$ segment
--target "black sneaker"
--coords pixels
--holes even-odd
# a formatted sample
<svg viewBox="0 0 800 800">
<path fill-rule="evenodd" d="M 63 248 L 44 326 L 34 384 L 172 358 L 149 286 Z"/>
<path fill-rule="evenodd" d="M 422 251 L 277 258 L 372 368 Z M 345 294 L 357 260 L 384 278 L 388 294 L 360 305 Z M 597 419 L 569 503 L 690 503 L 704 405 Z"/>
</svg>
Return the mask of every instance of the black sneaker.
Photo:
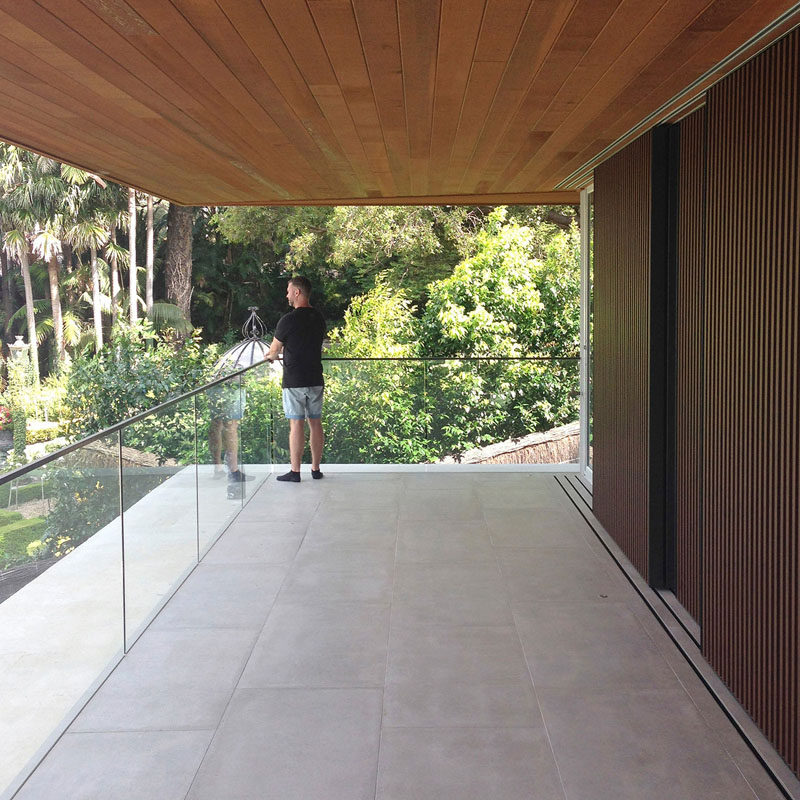
<svg viewBox="0 0 800 800">
<path fill-rule="evenodd" d="M 276 481 L 295 482 L 300 482 L 301 480 L 300 471 L 296 472 L 291 470 L 283 475 L 276 476 Z"/>
<path fill-rule="evenodd" d="M 253 480 L 253 476 L 247 475 L 240 470 L 237 470 L 230 473 L 227 480 L 231 483 L 238 483 Z"/>
<path fill-rule="evenodd" d="M 311 472 L 312 478 L 316 480 L 321 479 L 324 477 L 324 476 L 321 470 L 319 469 L 316 470 L 312 469 Z"/>
</svg>

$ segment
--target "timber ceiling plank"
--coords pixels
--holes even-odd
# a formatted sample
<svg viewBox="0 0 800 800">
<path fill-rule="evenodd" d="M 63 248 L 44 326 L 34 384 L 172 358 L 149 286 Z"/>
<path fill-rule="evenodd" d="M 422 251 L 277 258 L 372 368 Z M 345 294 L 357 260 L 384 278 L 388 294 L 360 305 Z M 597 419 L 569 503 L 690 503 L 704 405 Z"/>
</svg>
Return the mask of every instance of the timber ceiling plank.
<svg viewBox="0 0 800 800">
<path fill-rule="evenodd" d="M 617 83 L 625 86 L 618 92 L 609 91 L 610 99 L 594 114 L 591 125 L 574 121 L 570 145 L 577 155 L 558 171 L 545 168 L 543 159 L 536 180 L 554 185 L 589 161 L 592 157 L 633 127 L 648 113 L 665 105 L 695 78 L 711 69 L 730 53 L 730 39 L 744 43 L 764 27 L 764 20 L 776 19 L 786 8 L 786 3 L 775 0 L 762 0 L 755 2 L 736 1 L 723 4 L 711 4 L 693 19 L 689 19 L 681 32 L 677 33 L 658 51 L 655 47 L 659 24 L 667 24 L 666 20 L 654 19 L 652 29 L 643 31 L 636 43 L 644 50 L 656 54 L 648 65 L 634 68 L 630 63 L 615 64 L 608 73 L 617 75 Z M 800 13 L 764 41 L 760 47 L 780 36 L 800 20 Z M 692 96 L 698 96 L 725 72 L 697 87 Z M 592 131 L 613 131 L 613 136 L 601 140 L 588 134 Z M 751 50 L 728 68 L 726 72 L 753 55 Z M 651 125 L 664 118 L 666 113 L 653 120 Z M 631 80 L 631 74 L 637 74 L 636 80 Z"/>
<path fill-rule="evenodd" d="M 466 93 L 472 63 L 479 36 L 485 8 L 485 0 L 442 0 L 433 105 L 430 151 L 430 181 L 437 190 L 443 192 Z"/>
<path fill-rule="evenodd" d="M 309 7 L 341 92 L 349 111 L 366 157 L 370 174 L 376 178 L 376 182 L 366 188 L 368 194 L 389 196 L 397 193 L 392 176 L 372 87 L 353 7 L 350 0 L 309 0 Z"/>
<path fill-rule="evenodd" d="M 163 65 L 171 80 L 187 87 L 195 101 L 193 112 L 194 119 L 199 122 L 207 113 L 223 118 L 225 127 L 223 141 L 232 141 L 232 134 L 238 134 L 244 148 L 234 159 L 245 171 L 251 167 L 262 167 L 266 170 L 277 162 L 283 164 L 282 181 L 270 181 L 290 194 L 301 191 L 310 166 L 299 155 L 280 128 L 233 75 L 228 67 L 172 3 L 164 0 L 137 0 L 137 10 L 156 32 L 157 36 L 136 36 L 135 42 L 140 53 L 153 64 Z"/>
<path fill-rule="evenodd" d="M 404 97 L 401 54 L 396 4 L 395 0 L 354 0 L 353 6 L 381 128 L 389 166 L 397 195 L 409 195 L 411 191 L 409 164 L 409 144 Z"/>
<path fill-rule="evenodd" d="M 622 3 L 603 31 L 599 32 L 579 63 L 553 98 L 537 124 L 541 129 L 553 132 L 552 139 L 543 145 L 539 163 L 547 158 L 549 152 L 566 145 L 575 152 L 583 148 L 572 137 L 571 123 L 580 119 L 582 130 L 586 132 L 585 119 L 593 119 L 593 124 L 588 127 L 589 135 L 596 139 L 596 132 L 602 132 L 615 125 L 619 114 L 617 108 L 601 122 L 596 117 L 608 108 L 610 98 L 618 94 L 629 83 L 631 73 L 637 74 L 654 62 L 654 54 L 658 54 L 686 29 L 686 18 L 695 18 L 708 8 L 710 0 L 674 0 L 665 3 L 653 14 L 653 8 L 635 3 Z M 531 179 L 529 166 L 535 168 L 530 157 L 523 165 L 524 153 L 520 153 L 513 164 L 517 183 Z"/>
<path fill-rule="evenodd" d="M 331 182 L 341 194 L 356 193 L 357 181 L 351 166 L 333 130 L 272 21 L 259 0 L 216 0 L 222 9 L 259 62 L 281 96 L 275 103 L 285 103 L 297 116 L 308 135 L 315 143 L 335 180 Z"/>
<path fill-rule="evenodd" d="M 550 102 L 579 63 L 586 49 L 605 27 L 618 5 L 618 0 L 580 0 L 573 8 L 545 62 L 535 77 L 528 90 L 517 114 L 508 129 L 507 135 L 515 139 L 522 132 L 533 136 L 532 140 L 518 139 L 523 144 L 508 163 L 498 163 L 499 175 L 495 185 L 509 189 L 521 170 L 533 155 L 528 148 L 532 143 L 538 146 L 534 153 L 540 152 L 553 135 L 553 129 L 541 127 L 540 121 Z M 506 140 L 504 151 L 510 149 Z"/>
<path fill-rule="evenodd" d="M 564 184 L 566 191 L 549 196 L 575 198 L 572 189 L 589 177 L 593 158 L 626 135 L 633 136 L 683 104 L 705 89 L 688 85 L 794 5 L 794 0 L 0 0 L 0 97 L 6 107 L 0 118 L 0 135 L 49 155 L 181 203 L 295 203 L 476 202 L 545 198 L 547 191 Z M 714 75 L 703 79 L 708 85 L 747 56 L 739 53 Z M 771 36 L 787 31 L 788 16 Z"/>
<path fill-rule="evenodd" d="M 513 144 L 503 135 L 525 99 L 525 94 L 555 43 L 577 0 L 539 0 L 530 7 L 517 43 L 509 57 L 508 67 L 503 76 L 494 101 L 471 155 L 468 168 L 462 181 L 462 187 L 473 186 L 488 191 L 499 175 L 502 163 L 507 163 L 516 153 L 524 140 L 529 147 L 531 142 L 527 140 L 527 131 L 517 130 L 512 136 Z"/>
<path fill-rule="evenodd" d="M 291 105 L 286 103 L 269 76 L 217 3 L 198 3 L 193 0 L 171 0 L 176 8 L 220 60 L 215 72 L 222 64 L 231 76 L 230 85 L 238 92 L 231 96 L 243 112 L 252 117 L 252 122 L 266 135 L 273 139 L 275 149 L 280 153 L 291 153 L 296 147 L 302 159 L 298 161 L 299 174 L 305 190 L 317 194 L 331 194 L 334 190 L 315 167 L 324 161 L 324 155 L 292 109 Z M 264 119 L 277 127 L 271 131 L 260 128 Z M 340 192 L 344 187 L 335 187 Z"/>
<path fill-rule="evenodd" d="M 93 92 L 89 92 L 62 70 L 58 70 L 16 42 L 0 36 L 0 73 L 8 98 L 5 109 L 16 102 L 21 108 L 33 110 L 62 105 L 62 115 L 54 110 L 54 115 L 72 119 L 74 125 L 84 126 L 84 130 L 108 145 L 106 165 L 115 161 L 121 139 L 129 139 L 138 151 L 128 165 L 149 165 L 151 174 L 158 175 L 160 169 L 170 173 L 170 165 L 183 159 L 196 160 L 207 159 L 209 169 L 213 169 L 218 177 L 225 175 L 228 164 L 199 146 L 192 138 L 167 135 L 160 137 L 162 148 L 157 151 L 152 148 L 154 120 L 148 120 L 146 135 L 139 133 L 137 127 L 139 119 L 120 107 L 109 114 L 108 101 Z M 31 94 L 22 97 L 18 92 L 23 88 Z M 5 62 L 5 58 L 11 59 L 12 63 Z"/>
<path fill-rule="evenodd" d="M 101 93 L 110 82 L 114 89 L 112 101 L 121 93 L 126 93 L 150 111 L 146 121 L 162 118 L 169 120 L 179 132 L 193 137 L 224 158 L 235 159 L 237 152 L 223 143 L 223 137 L 231 128 L 221 119 L 217 122 L 213 113 L 200 115 L 202 122 L 194 120 L 191 112 L 197 112 L 197 104 L 191 95 L 157 67 L 144 58 L 130 43 L 79 2 L 70 5 L 70 22 L 74 29 L 59 18 L 57 1 L 52 10 L 41 5 L 30 0 L 1 0 L 5 12 L 22 23 L 17 32 L 23 34 L 27 31 L 26 41 L 33 39 L 40 42 L 39 51 L 54 66 L 62 68 L 70 74 L 78 74 L 81 80 Z M 284 197 L 289 195 L 280 186 L 264 186 Z M 76 62 L 91 65 L 91 69 L 73 69 Z M 112 57 L 99 46 L 101 42 L 107 44 Z M 91 41 L 80 30 L 91 31 Z M 268 183 L 261 179 L 261 185 Z"/>
<path fill-rule="evenodd" d="M 431 192 L 429 185 L 430 147 L 433 119 L 433 97 L 436 80 L 436 53 L 439 34 L 440 2 L 431 0 L 398 0 L 398 15 L 400 34 L 401 58 L 403 67 L 406 120 L 409 138 L 409 153 L 412 194 L 426 194 Z"/>
<path fill-rule="evenodd" d="M 448 171 L 446 187 L 454 192 L 463 192 L 462 180 L 471 156 L 494 101 L 502 77 L 507 71 L 510 56 L 519 37 L 530 6 L 529 0 L 488 0 L 476 48 Z M 467 192 L 475 188 L 468 186 Z"/>
<path fill-rule="evenodd" d="M 367 186 L 373 186 L 365 153 L 335 74 L 307 3 L 303 0 L 288 2 L 284 0 L 261 0 L 287 49 L 291 52 L 297 66 L 318 105 L 336 133 L 341 147 L 347 158 L 356 180 L 358 195 L 365 195 Z"/>
</svg>

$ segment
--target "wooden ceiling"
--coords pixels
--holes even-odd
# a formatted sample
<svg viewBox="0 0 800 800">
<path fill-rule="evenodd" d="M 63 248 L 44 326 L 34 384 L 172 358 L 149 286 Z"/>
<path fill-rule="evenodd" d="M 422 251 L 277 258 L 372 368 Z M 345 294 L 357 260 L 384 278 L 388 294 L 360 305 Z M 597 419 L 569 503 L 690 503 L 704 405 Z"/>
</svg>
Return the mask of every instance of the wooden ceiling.
<svg viewBox="0 0 800 800">
<path fill-rule="evenodd" d="M 253 0 L 0 0 L 0 137 L 178 203 L 195 205 L 351 203 L 572 202 L 590 177 L 593 163 L 645 129 L 701 96 L 704 88 L 800 21 L 800 3 L 773 0 Z M 766 36 L 734 52 L 773 23 Z"/>
</svg>

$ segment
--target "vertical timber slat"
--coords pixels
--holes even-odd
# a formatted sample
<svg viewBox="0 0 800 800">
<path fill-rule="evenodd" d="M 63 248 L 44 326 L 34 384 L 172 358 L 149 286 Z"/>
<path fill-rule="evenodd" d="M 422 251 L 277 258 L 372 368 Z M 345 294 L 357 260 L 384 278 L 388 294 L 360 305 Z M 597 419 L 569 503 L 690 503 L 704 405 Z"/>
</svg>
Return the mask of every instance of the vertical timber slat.
<svg viewBox="0 0 800 800">
<path fill-rule="evenodd" d="M 800 31 L 796 30 L 711 89 L 708 95 L 708 165 L 704 374 L 703 539 L 703 653 L 796 773 L 800 770 L 800 698 L 798 680 L 800 610 L 798 606 L 800 502 L 797 455 L 800 450 L 800 398 L 798 354 L 800 319 L 797 276 L 800 269 L 800 171 L 798 151 L 800 136 Z"/>
<path fill-rule="evenodd" d="M 593 501 L 594 513 L 643 577 L 648 578 L 648 460 L 649 313 L 651 173 L 652 133 L 648 132 L 597 168 L 595 175 L 595 242 L 594 343 L 596 363 L 603 366 L 595 373 L 593 413 L 594 483 Z"/>
</svg>

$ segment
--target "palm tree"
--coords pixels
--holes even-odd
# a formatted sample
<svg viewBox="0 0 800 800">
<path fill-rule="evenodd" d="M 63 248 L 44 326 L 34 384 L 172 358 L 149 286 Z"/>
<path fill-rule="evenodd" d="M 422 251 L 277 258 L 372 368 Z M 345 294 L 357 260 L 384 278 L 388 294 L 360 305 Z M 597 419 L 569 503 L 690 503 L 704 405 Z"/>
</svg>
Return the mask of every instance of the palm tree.
<svg viewBox="0 0 800 800">
<path fill-rule="evenodd" d="M 136 236 L 137 220 L 136 193 L 134 189 L 128 188 L 128 197 L 129 235 L 129 290 L 130 312 L 130 322 L 135 323 L 138 319 L 138 309 L 137 305 L 138 293 L 138 277 L 136 259 Z"/>
<path fill-rule="evenodd" d="M 88 248 L 90 252 L 91 284 L 93 319 L 96 348 L 98 352 L 103 346 L 102 311 L 103 307 L 98 252 L 106 243 L 109 237 L 109 232 L 96 217 L 78 220 L 69 232 L 69 239 L 80 248 Z"/>
<path fill-rule="evenodd" d="M 148 194 L 147 197 L 147 220 L 146 257 L 146 306 L 147 314 L 150 315 L 152 311 L 154 302 L 153 295 L 154 271 L 154 223 L 153 196 Z"/>
<path fill-rule="evenodd" d="M 35 317 L 35 311 L 29 260 L 29 244 L 26 235 L 20 226 L 6 231 L 3 242 L 3 246 L 7 253 L 19 263 L 23 280 L 30 352 L 35 382 L 39 382 L 39 369 L 37 335 Z"/>
</svg>

